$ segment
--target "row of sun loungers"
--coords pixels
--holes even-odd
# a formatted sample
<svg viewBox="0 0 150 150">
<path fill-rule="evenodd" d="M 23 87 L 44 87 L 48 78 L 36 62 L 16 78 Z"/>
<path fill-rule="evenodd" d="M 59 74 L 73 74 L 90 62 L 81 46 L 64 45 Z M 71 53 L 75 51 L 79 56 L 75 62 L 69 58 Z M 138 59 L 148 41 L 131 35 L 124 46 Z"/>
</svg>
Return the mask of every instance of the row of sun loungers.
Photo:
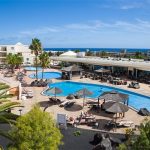
<svg viewBox="0 0 150 150">
<path fill-rule="evenodd" d="M 127 120 L 122 120 L 115 122 L 112 120 L 111 120 L 106 123 L 104 128 L 107 130 L 107 129 L 111 129 L 110 130 L 114 128 L 127 127 L 133 127 L 134 125 L 133 121 Z"/>
<path fill-rule="evenodd" d="M 48 83 L 45 81 L 41 80 L 37 81 L 39 80 L 34 80 L 36 81 L 31 82 L 31 86 L 43 87 L 47 86 Z"/>
<path fill-rule="evenodd" d="M 41 80 L 37 81 L 39 80 L 36 80 L 32 82 L 30 83 L 32 84 L 28 84 L 25 80 L 21 80 L 20 82 L 23 87 L 29 87 L 27 86 L 36 87 L 46 87 L 47 85 L 48 84 L 46 80 L 45 81 Z"/>
<path fill-rule="evenodd" d="M 50 97 L 49 100 L 50 103 L 53 104 L 59 104 L 59 107 L 69 108 L 73 106 L 75 102 L 73 101 L 65 100 L 61 100 L 57 98 L 53 97 Z"/>
<path fill-rule="evenodd" d="M 92 125 L 96 123 L 96 120 L 94 115 L 86 113 L 80 113 L 82 114 L 78 117 L 74 119 L 75 118 L 71 117 L 68 119 L 67 117 L 67 124 L 74 125 L 72 126 L 77 125 L 86 125 L 84 124 L 89 125 L 91 125 L 92 123 Z"/>
</svg>

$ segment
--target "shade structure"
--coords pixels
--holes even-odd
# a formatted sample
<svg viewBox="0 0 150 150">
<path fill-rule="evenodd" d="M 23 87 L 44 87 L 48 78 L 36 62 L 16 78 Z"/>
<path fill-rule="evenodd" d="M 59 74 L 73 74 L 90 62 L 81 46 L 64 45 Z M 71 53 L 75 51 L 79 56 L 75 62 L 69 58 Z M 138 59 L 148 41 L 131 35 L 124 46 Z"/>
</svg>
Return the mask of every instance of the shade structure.
<svg viewBox="0 0 150 150">
<path fill-rule="evenodd" d="M 53 87 L 46 90 L 46 91 L 54 95 L 55 95 L 55 99 L 56 97 L 56 95 L 62 93 L 62 90 L 56 87 Z"/>
<path fill-rule="evenodd" d="M 73 65 L 68 67 L 64 67 L 60 70 L 67 72 L 81 71 L 84 69 L 82 69 L 78 66 L 77 65 Z"/>
<path fill-rule="evenodd" d="M 82 97 L 83 97 L 83 108 L 84 106 L 84 101 L 86 96 L 89 96 L 93 94 L 92 92 L 85 88 L 84 88 L 80 90 L 75 93 L 79 95 Z"/>
<path fill-rule="evenodd" d="M 94 71 L 100 73 L 105 73 L 110 72 L 110 70 L 102 68 L 99 69 Z"/>
<path fill-rule="evenodd" d="M 125 103 L 127 99 L 128 101 L 129 96 L 126 94 L 120 93 L 116 91 L 111 91 L 109 92 L 105 92 L 101 95 L 100 95 L 99 99 L 104 99 L 106 101 L 111 101 L 120 102 L 124 102 Z"/>
<path fill-rule="evenodd" d="M 104 107 L 105 111 L 113 113 L 124 113 L 128 111 L 129 110 L 128 106 L 125 105 L 121 103 L 117 102 L 109 101 L 110 102 L 105 102 L 107 103 L 103 104 L 103 109 Z"/>
<path fill-rule="evenodd" d="M 77 57 L 77 53 L 76 53 L 73 51 L 68 51 L 64 53 L 59 56 L 60 57 Z"/>
</svg>

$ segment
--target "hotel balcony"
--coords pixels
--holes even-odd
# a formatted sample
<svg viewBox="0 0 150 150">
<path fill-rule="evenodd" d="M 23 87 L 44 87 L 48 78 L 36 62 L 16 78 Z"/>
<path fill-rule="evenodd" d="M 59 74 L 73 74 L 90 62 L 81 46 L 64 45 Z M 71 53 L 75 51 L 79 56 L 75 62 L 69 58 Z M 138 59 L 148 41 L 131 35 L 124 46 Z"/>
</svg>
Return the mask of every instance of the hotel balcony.
<svg viewBox="0 0 150 150">
<path fill-rule="evenodd" d="M 0 47 L 0 52 L 7 52 L 7 48 L 5 47 Z"/>
</svg>

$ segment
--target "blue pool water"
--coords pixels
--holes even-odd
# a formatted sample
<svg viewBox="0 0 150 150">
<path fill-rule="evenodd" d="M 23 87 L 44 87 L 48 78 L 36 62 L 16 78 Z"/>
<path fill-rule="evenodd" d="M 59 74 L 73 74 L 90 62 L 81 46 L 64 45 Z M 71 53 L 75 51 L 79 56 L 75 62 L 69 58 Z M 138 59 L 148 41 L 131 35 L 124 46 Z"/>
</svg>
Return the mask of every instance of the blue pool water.
<svg viewBox="0 0 150 150">
<path fill-rule="evenodd" d="M 43 75 L 43 79 L 50 79 L 57 78 L 61 78 L 61 73 L 57 72 L 44 72 Z M 42 79 L 42 72 L 38 72 L 38 79 Z M 28 76 L 33 79 L 36 78 L 35 73 L 34 73 L 30 75 Z"/>
<path fill-rule="evenodd" d="M 36 69 L 37 68 L 33 66 L 30 66 L 23 68 L 28 71 L 35 71 Z M 43 69 L 41 67 L 37 67 L 38 72 L 39 71 Z"/>
<path fill-rule="evenodd" d="M 148 96 L 146 96 L 132 92 L 125 90 L 112 87 L 102 85 L 94 84 L 84 83 L 68 81 L 64 81 L 66 82 L 61 82 L 49 84 L 49 87 L 57 87 L 61 89 L 62 91 L 62 93 L 57 96 L 66 96 L 70 94 L 73 94 L 79 90 L 83 88 L 87 88 L 89 90 L 93 92 L 93 95 L 89 96 L 92 98 L 96 98 L 97 99 L 99 95 L 106 91 L 110 91 L 115 90 L 119 92 L 124 93 L 129 95 L 129 105 L 134 108 L 138 110 L 141 108 L 148 108 L 146 109 L 150 110 L 150 97 Z M 46 95 L 50 96 L 50 93 L 46 91 L 44 91 L 43 94 Z"/>
</svg>

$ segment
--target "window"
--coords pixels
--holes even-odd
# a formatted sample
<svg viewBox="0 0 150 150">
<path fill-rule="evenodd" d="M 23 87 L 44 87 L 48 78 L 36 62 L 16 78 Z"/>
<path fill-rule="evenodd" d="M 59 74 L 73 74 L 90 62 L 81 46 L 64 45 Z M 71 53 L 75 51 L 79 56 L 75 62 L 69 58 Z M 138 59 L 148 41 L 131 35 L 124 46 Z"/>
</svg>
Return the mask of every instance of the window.
<svg viewBox="0 0 150 150">
<path fill-rule="evenodd" d="M 18 53 L 19 56 L 22 56 L 22 53 Z"/>
<path fill-rule="evenodd" d="M 14 47 L 11 47 L 11 50 L 14 50 Z"/>
<path fill-rule="evenodd" d="M 29 61 L 29 58 L 26 58 L 27 61 Z"/>
</svg>

